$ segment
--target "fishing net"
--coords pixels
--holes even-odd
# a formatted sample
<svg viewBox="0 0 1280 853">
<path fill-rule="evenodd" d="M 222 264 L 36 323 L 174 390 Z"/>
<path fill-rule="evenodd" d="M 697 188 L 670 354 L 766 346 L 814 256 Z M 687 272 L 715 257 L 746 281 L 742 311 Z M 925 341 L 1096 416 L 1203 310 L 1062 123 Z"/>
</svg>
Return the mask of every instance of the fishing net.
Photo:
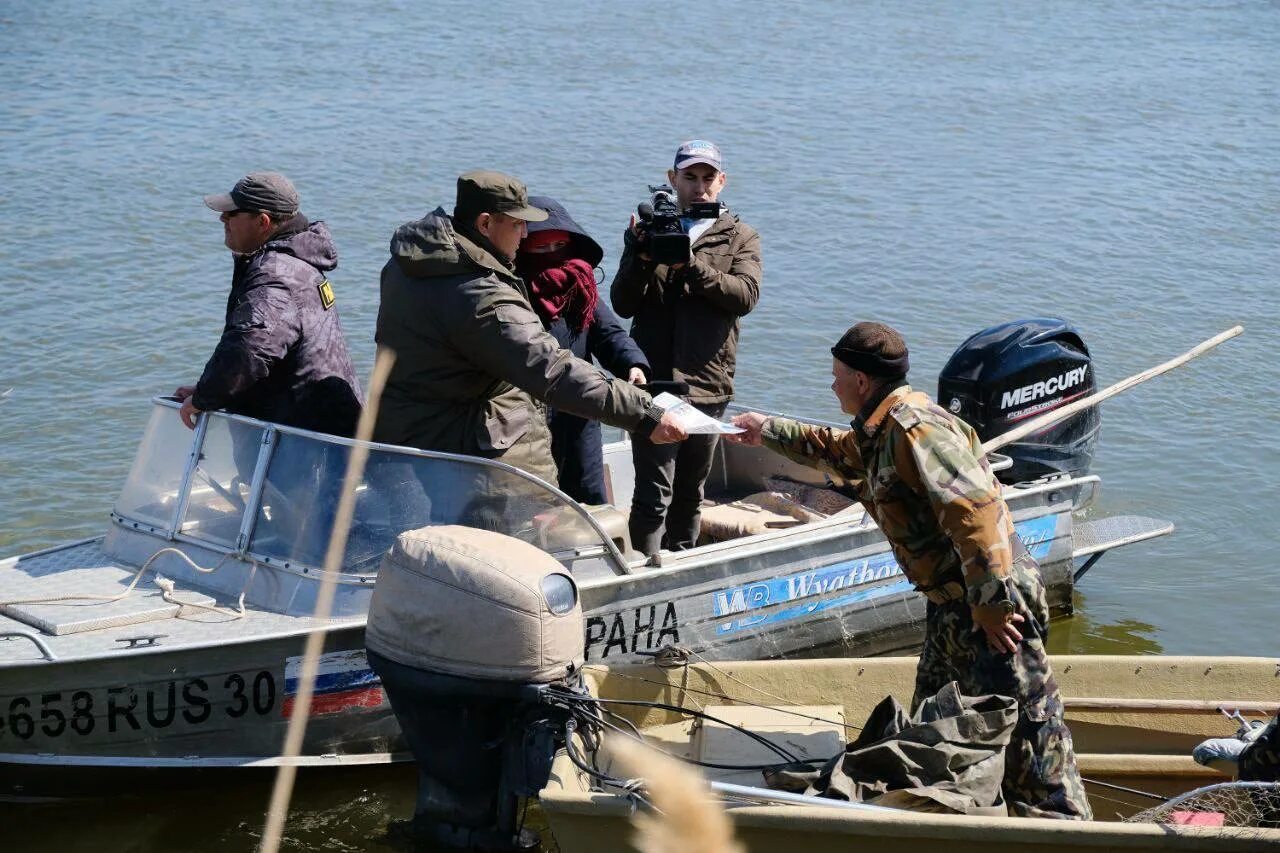
<svg viewBox="0 0 1280 853">
<path fill-rule="evenodd" d="M 1128 818 L 1126 822 L 1153 823 L 1204 826 L 1280 828 L 1280 782 L 1227 782 L 1204 787 L 1176 797 Z"/>
</svg>

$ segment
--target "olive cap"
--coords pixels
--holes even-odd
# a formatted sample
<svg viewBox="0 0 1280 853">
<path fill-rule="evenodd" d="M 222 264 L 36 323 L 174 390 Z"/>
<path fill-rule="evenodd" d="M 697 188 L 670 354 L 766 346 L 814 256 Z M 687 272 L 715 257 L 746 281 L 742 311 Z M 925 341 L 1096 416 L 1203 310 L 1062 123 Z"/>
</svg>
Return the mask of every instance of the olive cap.
<svg viewBox="0 0 1280 853">
<path fill-rule="evenodd" d="M 530 204 L 526 186 L 519 179 L 495 171 L 478 170 L 465 173 L 458 178 L 454 216 L 458 218 L 475 216 L 481 213 L 500 213 L 529 222 L 539 222 L 548 219 L 548 212 Z"/>
</svg>

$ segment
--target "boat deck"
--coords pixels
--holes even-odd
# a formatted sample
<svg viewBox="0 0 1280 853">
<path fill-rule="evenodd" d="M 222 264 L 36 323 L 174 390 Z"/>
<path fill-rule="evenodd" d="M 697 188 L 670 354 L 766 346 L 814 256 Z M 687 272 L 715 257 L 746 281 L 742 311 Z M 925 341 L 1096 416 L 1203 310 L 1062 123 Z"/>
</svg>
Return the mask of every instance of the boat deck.
<svg viewBox="0 0 1280 853">
<path fill-rule="evenodd" d="M 363 626 L 364 617 L 329 620 L 271 612 L 246 606 L 244 618 L 235 617 L 236 602 L 216 597 L 185 582 L 171 594 L 176 604 L 164 600 L 151 571 L 147 571 L 130 594 L 114 602 L 91 599 L 73 599 L 77 596 L 111 597 L 125 593 L 139 569 L 119 564 L 104 553 L 101 538 L 0 561 L 0 588 L 5 591 L 4 602 L 67 597 L 71 600 L 44 603 L 0 604 L 0 667 L 49 660 L 99 659 L 114 652 L 132 655 L 233 642 L 251 643 L 265 638 L 305 634 L 317 625 L 333 629 Z M 228 612 L 218 614 L 199 606 L 216 606 Z M 233 638 L 228 636 L 227 625 L 237 623 Z M 157 562 L 160 575 L 165 572 L 162 559 Z"/>
</svg>

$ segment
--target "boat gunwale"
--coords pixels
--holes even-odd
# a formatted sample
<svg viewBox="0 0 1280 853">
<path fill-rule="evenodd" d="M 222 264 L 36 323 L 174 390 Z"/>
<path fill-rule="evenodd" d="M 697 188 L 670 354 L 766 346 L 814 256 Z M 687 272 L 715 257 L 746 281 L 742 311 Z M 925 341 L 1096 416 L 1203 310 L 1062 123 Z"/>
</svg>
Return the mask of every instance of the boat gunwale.
<svg viewBox="0 0 1280 853">
<path fill-rule="evenodd" d="M 579 582 L 579 589 L 601 589 L 620 585 L 638 578 L 659 578 L 685 570 L 699 568 L 743 557 L 750 557 L 874 531 L 879 527 L 865 513 L 858 521 L 834 516 L 798 525 L 718 542 L 678 552 L 663 552 L 664 565 L 645 567 L 628 575 L 588 579 Z M 1081 476 L 1035 482 L 1025 487 L 1005 487 L 1016 490 L 1015 495 L 1033 497 L 1039 494 L 1076 486 L 1092 486 L 1095 492 L 1101 482 L 1100 475 L 1088 474 Z M 1078 508 L 1073 500 L 1071 509 L 1055 511 L 1074 513 Z M 726 550 L 733 552 L 725 557 Z"/>
<path fill-rule="evenodd" d="M 903 810 L 899 813 L 866 812 L 816 805 L 732 805 L 725 809 L 736 827 L 796 830 L 798 820 L 825 834 L 859 836 L 884 836 L 893 833 L 899 841 L 927 840 L 1034 844 L 1037 840 L 1027 834 L 1053 836 L 1054 845 L 1083 847 L 1092 838 L 1099 844 L 1120 842 L 1127 847 L 1147 839 L 1159 843 L 1138 849 L 1163 849 L 1174 837 L 1207 841 L 1211 846 L 1178 847 L 1173 849 L 1240 850 L 1239 843 L 1265 841 L 1280 846 L 1280 830 L 1249 827 L 1211 827 L 1096 820 L 1080 821 L 1011 816 L 943 815 Z M 544 788 L 539 794 L 539 802 L 555 833 L 555 813 L 606 820 L 621 818 L 628 822 L 636 807 L 622 794 L 584 791 L 570 787 Z M 562 766 L 561 755 L 557 755 L 556 764 Z"/>
</svg>

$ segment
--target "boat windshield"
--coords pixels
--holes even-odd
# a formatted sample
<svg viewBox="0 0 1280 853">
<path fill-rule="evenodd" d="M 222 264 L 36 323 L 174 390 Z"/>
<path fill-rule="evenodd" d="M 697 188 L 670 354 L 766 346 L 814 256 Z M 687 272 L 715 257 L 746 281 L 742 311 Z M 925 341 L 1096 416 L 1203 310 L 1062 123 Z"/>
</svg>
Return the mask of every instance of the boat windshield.
<svg viewBox="0 0 1280 853">
<path fill-rule="evenodd" d="M 173 401 L 158 400 L 134 463 L 114 510 L 123 520 L 139 522 L 169 535 L 279 563 L 317 568 L 322 567 L 353 442 L 220 413 L 206 415 L 194 433 L 181 424 Z M 373 444 L 359 485 L 343 565 L 345 572 L 372 572 L 400 532 L 438 524 L 456 524 L 493 530 L 524 540 L 552 553 L 606 546 L 600 532 L 564 495 L 538 479 L 499 463 L 450 454 L 437 454 Z"/>
</svg>

